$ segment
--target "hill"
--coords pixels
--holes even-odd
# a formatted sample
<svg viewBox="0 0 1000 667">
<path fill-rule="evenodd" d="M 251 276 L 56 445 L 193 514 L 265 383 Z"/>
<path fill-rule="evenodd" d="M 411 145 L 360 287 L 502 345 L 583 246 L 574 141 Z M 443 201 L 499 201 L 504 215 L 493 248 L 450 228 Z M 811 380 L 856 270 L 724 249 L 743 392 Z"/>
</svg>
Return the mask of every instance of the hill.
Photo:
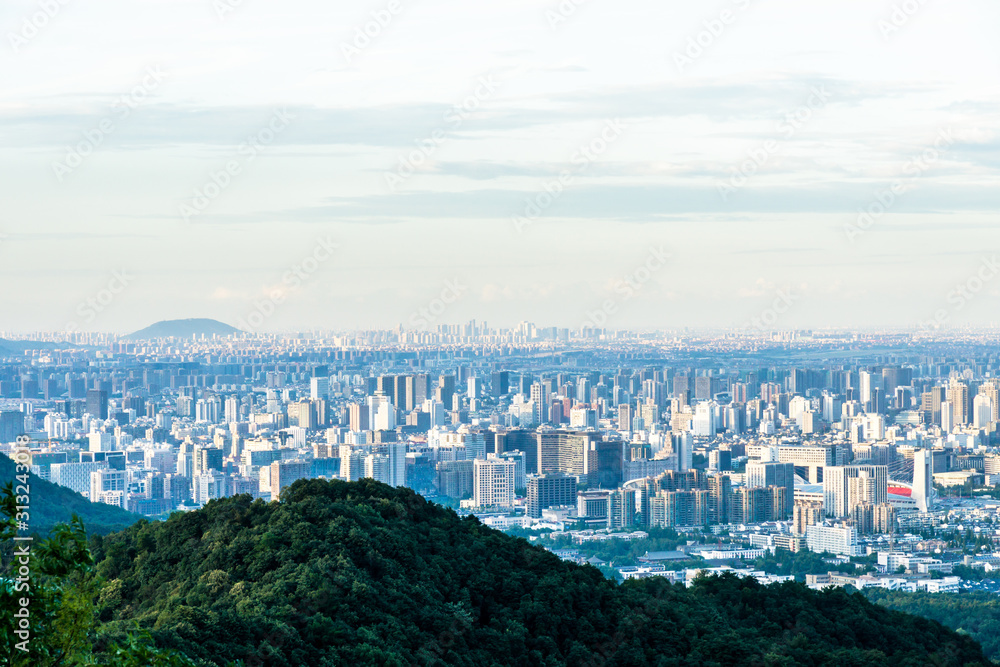
<svg viewBox="0 0 1000 667">
<path fill-rule="evenodd" d="M 98 607 L 102 637 L 120 636 L 136 621 L 150 630 L 158 646 L 175 648 L 194 659 L 220 665 L 236 660 L 263 665 L 797 665 L 960 665 L 988 664 L 976 642 L 936 623 L 873 605 L 861 596 L 838 588 L 816 593 L 795 582 L 767 587 L 731 576 L 704 578 L 688 589 L 658 577 L 616 585 L 593 568 L 566 563 L 547 551 L 430 503 L 406 488 L 394 489 L 371 480 L 356 482 L 300 480 L 282 494 L 282 502 L 265 503 L 242 496 L 209 502 L 202 510 L 173 516 L 165 522 L 142 523 L 92 542 L 98 573 L 105 582 Z"/>
<path fill-rule="evenodd" d="M 937 621 L 959 632 L 966 633 L 981 644 L 987 657 L 995 660 L 1000 658 L 1000 599 L 994 593 L 985 592 L 939 593 L 888 591 L 883 589 L 869 588 L 863 592 L 869 600 L 883 606 Z"/>
<path fill-rule="evenodd" d="M 80 516 L 88 532 L 93 535 L 99 535 L 121 530 L 133 524 L 143 517 L 114 506 L 101 503 L 93 503 L 80 494 L 31 474 L 29 478 L 30 499 L 29 508 L 29 524 L 32 531 L 40 535 L 47 535 L 53 526 L 58 523 L 68 523 L 74 513 Z M 15 480 L 16 466 L 13 460 L 4 455 L 0 455 L 0 484 Z"/>
<path fill-rule="evenodd" d="M 188 338 L 201 335 L 210 336 L 215 335 L 226 336 L 240 332 L 240 330 L 217 320 L 201 318 L 172 320 L 161 321 L 126 336 L 127 340 L 146 340 L 162 338 Z"/>
</svg>

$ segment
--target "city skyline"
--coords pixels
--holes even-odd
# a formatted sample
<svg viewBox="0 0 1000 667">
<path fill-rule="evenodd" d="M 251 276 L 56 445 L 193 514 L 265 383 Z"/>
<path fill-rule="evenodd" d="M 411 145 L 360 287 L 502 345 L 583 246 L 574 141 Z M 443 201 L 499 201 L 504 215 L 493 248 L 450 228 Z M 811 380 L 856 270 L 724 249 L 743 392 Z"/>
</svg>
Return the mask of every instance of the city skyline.
<svg viewBox="0 0 1000 667">
<path fill-rule="evenodd" d="M 372 0 L 362 3 L 242 0 L 8 0 L 0 4 L 0 411 L 1 664 L 297 665 L 926 664 L 971 667 L 1000 661 L 1000 299 L 1000 41 L 1000 4 L 986 0 L 720 0 L 710 3 L 568 0 Z"/>
</svg>

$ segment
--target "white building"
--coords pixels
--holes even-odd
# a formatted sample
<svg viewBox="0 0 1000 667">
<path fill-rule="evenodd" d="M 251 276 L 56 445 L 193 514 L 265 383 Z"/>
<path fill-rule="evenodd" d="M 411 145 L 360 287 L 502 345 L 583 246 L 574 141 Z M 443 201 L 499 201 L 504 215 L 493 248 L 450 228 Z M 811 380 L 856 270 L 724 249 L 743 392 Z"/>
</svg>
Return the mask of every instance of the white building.
<svg viewBox="0 0 1000 667">
<path fill-rule="evenodd" d="M 105 461 L 97 462 L 80 462 L 52 464 L 50 468 L 50 481 L 54 483 L 71 489 L 76 492 L 89 497 L 90 489 L 90 476 L 91 472 L 107 468 L 109 464 Z"/>
<path fill-rule="evenodd" d="M 597 415 L 596 410 L 587 408 L 572 408 L 570 411 L 570 426 L 573 428 L 596 428 L 597 424 Z"/>
<path fill-rule="evenodd" d="M 714 437 L 717 426 L 715 416 L 715 411 L 716 403 L 713 401 L 704 401 L 696 405 L 691 430 L 694 436 L 703 437 Z"/>
<path fill-rule="evenodd" d="M 806 532 L 806 543 L 809 550 L 818 553 L 828 552 L 836 555 L 858 556 L 863 555 L 858 544 L 857 530 L 854 526 L 844 527 L 837 527 L 817 524 L 807 527 Z"/>
<path fill-rule="evenodd" d="M 473 495 L 476 506 L 481 507 L 493 506 L 502 507 L 513 507 L 515 494 L 516 461 L 511 459 L 501 459 L 491 455 L 485 459 L 475 459 L 474 464 L 474 486 Z"/>
<path fill-rule="evenodd" d="M 368 398 L 369 415 L 371 415 L 372 425 L 372 430 L 394 430 L 396 427 L 396 410 L 389 398 L 381 394 L 377 394 Z"/>
<path fill-rule="evenodd" d="M 916 450 L 914 454 L 914 464 L 913 483 L 911 497 L 920 512 L 927 512 L 932 504 L 933 488 L 933 474 L 932 470 L 933 458 L 931 450 Z"/>
<path fill-rule="evenodd" d="M 949 401 L 941 402 L 941 428 L 945 433 L 949 433 L 955 428 L 954 405 Z"/>
<path fill-rule="evenodd" d="M 89 434 L 89 451 L 94 452 L 106 452 L 115 450 L 115 439 L 114 434 L 102 431 L 97 431 Z"/>
<path fill-rule="evenodd" d="M 127 509 L 125 492 L 126 488 L 126 472 L 122 470 L 105 469 L 95 470 L 90 473 L 89 498 L 92 502 L 99 502 L 118 506 Z"/>
<path fill-rule="evenodd" d="M 973 407 L 973 422 L 974 428 L 981 429 L 988 428 L 992 421 L 993 408 L 991 398 L 987 395 L 983 394 L 979 394 L 974 398 Z"/>
<path fill-rule="evenodd" d="M 824 509 L 827 515 L 840 518 L 849 516 L 855 506 L 861 503 L 868 503 L 876 505 L 888 502 L 888 467 L 883 465 L 853 465 L 849 466 L 830 466 L 823 469 Z"/>
</svg>

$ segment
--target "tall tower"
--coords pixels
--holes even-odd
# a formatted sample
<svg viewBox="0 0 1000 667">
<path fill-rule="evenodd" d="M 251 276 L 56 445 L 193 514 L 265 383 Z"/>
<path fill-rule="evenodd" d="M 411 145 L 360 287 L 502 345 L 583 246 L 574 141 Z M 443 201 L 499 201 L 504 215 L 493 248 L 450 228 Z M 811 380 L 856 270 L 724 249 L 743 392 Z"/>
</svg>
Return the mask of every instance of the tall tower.
<svg viewBox="0 0 1000 667">
<path fill-rule="evenodd" d="M 949 433 L 953 430 L 955 425 L 954 406 L 950 401 L 941 402 L 941 428 L 945 433 Z"/>
<path fill-rule="evenodd" d="M 911 497 L 917 504 L 920 512 L 927 512 L 932 504 L 932 475 L 933 471 L 932 467 L 933 457 L 931 451 L 925 449 L 914 452 L 914 468 L 912 493 Z"/>
</svg>

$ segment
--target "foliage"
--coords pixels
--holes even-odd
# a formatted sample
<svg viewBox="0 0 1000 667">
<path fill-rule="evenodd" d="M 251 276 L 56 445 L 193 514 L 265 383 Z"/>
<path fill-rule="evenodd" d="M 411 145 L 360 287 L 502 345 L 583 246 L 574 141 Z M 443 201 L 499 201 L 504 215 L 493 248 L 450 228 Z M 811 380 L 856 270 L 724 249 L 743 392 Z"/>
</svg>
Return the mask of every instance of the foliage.
<svg viewBox="0 0 1000 667">
<path fill-rule="evenodd" d="M 657 577 L 615 585 L 594 568 L 563 562 L 550 553 L 433 504 L 405 488 L 394 489 L 366 478 L 358 482 L 299 480 L 282 494 L 282 502 L 266 503 L 243 496 L 210 502 L 200 511 L 174 516 L 162 523 L 142 523 L 94 542 L 97 570 L 106 582 L 97 607 L 104 631 L 113 638 L 137 621 L 160 646 L 176 647 L 195 661 L 221 665 L 231 661 L 268 665 L 740 665 L 958 665 L 986 664 L 976 643 L 937 624 L 872 605 L 861 596 L 838 590 L 816 592 L 794 583 L 768 587 L 732 576 L 700 579 L 690 590 Z"/>
<path fill-rule="evenodd" d="M 30 489 L 30 529 L 39 535 L 47 535 L 58 523 L 70 524 L 74 515 L 79 516 L 88 528 L 89 535 L 102 534 L 123 529 L 141 519 L 143 517 L 114 506 L 101 503 L 93 503 L 83 496 L 68 488 L 57 485 L 32 474 L 28 474 L 28 485 Z M 6 456 L 0 454 L 0 479 L 10 480 L 16 477 L 16 463 Z"/>
<path fill-rule="evenodd" d="M 81 521 L 75 515 L 69 524 L 56 525 L 49 538 L 33 543 L 28 541 L 14 542 L 18 534 L 18 506 L 12 483 L 7 483 L 0 501 L 3 518 L 0 528 L 0 543 L 16 546 L 6 563 L 5 584 L 0 589 L 0 663 L 7 665 L 30 665 L 34 667 L 83 664 L 89 659 L 90 649 L 88 633 L 93 625 L 93 598 L 98 588 L 93 574 L 93 560 L 87 548 L 86 535 Z"/>
<path fill-rule="evenodd" d="M 988 592 L 938 593 L 889 591 L 882 589 L 871 588 L 865 590 L 866 597 L 871 601 L 888 608 L 918 615 L 938 622 L 959 632 L 965 633 L 980 642 L 986 655 L 992 659 L 1000 659 L 1000 597 Z"/>
<path fill-rule="evenodd" d="M 762 570 L 769 574 L 785 575 L 794 575 L 798 581 L 804 581 L 807 574 L 823 574 L 833 571 L 852 573 L 857 571 L 854 564 L 841 562 L 835 563 L 827 562 L 832 556 L 819 554 L 808 550 L 803 550 L 793 553 L 785 549 L 776 549 L 774 553 L 769 553 L 753 562 L 754 568 Z"/>
<path fill-rule="evenodd" d="M 969 581 L 980 581 L 998 578 L 995 574 L 986 572 L 985 568 L 980 568 L 968 566 L 961 564 L 954 564 L 952 574 L 960 577 L 961 579 Z"/>
<path fill-rule="evenodd" d="M 86 534 L 82 520 L 74 514 L 69 524 L 57 524 L 46 538 L 35 541 L 17 540 L 20 514 L 13 484 L 8 482 L 0 495 L 0 543 L 14 549 L 4 552 L 7 573 L 0 588 L 0 665 L 16 667 L 33 667 L 90 665 L 187 667 L 194 664 L 174 651 L 156 649 L 148 639 L 148 633 L 127 634 L 125 647 L 114 645 L 108 653 L 93 652 L 92 641 L 96 630 L 95 601 L 100 591 L 100 582 L 94 571 L 94 560 L 88 548 Z"/>
</svg>

